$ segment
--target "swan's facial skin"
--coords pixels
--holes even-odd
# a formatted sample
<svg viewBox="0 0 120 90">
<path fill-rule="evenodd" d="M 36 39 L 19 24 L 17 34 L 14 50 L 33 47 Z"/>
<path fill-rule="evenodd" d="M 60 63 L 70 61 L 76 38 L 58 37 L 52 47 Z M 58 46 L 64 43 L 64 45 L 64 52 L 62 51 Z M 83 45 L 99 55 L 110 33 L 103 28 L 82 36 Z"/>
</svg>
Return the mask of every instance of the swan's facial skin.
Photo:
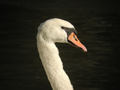
<svg viewBox="0 0 120 90">
<path fill-rule="evenodd" d="M 55 18 L 54 19 L 50 19 L 41 24 L 39 28 L 38 26 L 38 33 L 39 31 L 44 39 L 45 40 L 50 42 L 51 41 L 55 43 L 55 42 L 66 43 L 71 43 L 76 46 L 82 48 L 86 53 L 87 51 L 87 50 L 85 46 L 78 40 L 77 35 L 76 37 L 77 32 L 72 24 L 64 20 L 59 19 Z"/>
</svg>

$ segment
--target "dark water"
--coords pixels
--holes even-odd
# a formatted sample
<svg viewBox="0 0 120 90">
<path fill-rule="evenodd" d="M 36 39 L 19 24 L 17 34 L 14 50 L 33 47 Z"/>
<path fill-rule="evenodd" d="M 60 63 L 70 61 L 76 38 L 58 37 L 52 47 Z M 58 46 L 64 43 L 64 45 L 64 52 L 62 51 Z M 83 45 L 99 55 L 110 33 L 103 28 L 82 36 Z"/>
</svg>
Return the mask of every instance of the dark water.
<svg viewBox="0 0 120 90">
<path fill-rule="evenodd" d="M 0 26 L 0 90 L 6 90 L 4 89 L 15 90 L 51 90 L 51 86 L 50 86 L 43 68 L 38 55 L 36 44 L 36 40 L 37 28 L 40 23 L 47 19 L 51 18 L 56 17 L 70 21 L 74 25 L 78 31 L 78 36 L 80 40 L 84 43 L 88 50 L 88 53 L 84 53 L 79 49 L 66 44 L 57 44 L 60 51 L 60 55 L 64 64 L 64 68 L 67 73 L 68 74 L 75 89 L 76 90 L 116 90 L 120 89 L 119 85 L 120 77 L 119 52 L 120 48 L 119 39 L 120 33 L 119 28 L 120 30 L 120 25 L 119 21 L 120 19 L 120 15 L 119 8 L 117 2 L 95 1 L 92 2 L 88 1 L 70 1 L 66 1 L 62 0 L 57 2 L 58 1 L 41 1 L 37 0 L 35 1 L 21 0 L 13 1 L 15 0 L 9 1 L 5 0 L 0 3 L 1 12 L 0 10 L 1 23 Z"/>
</svg>

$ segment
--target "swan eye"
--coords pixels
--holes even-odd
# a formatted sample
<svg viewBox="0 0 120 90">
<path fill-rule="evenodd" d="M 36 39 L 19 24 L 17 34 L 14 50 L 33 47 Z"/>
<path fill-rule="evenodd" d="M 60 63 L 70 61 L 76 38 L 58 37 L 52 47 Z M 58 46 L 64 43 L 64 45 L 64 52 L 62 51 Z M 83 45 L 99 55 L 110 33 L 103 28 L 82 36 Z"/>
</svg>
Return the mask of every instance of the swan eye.
<svg viewBox="0 0 120 90">
<path fill-rule="evenodd" d="M 68 33 L 68 36 L 71 32 L 75 32 L 73 33 L 77 34 L 77 30 L 76 32 L 75 28 L 70 28 L 62 26 L 60 27 Z"/>
<path fill-rule="evenodd" d="M 67 29 L 65 27 L 61 26 L 62 29 Z"/>
</svg>

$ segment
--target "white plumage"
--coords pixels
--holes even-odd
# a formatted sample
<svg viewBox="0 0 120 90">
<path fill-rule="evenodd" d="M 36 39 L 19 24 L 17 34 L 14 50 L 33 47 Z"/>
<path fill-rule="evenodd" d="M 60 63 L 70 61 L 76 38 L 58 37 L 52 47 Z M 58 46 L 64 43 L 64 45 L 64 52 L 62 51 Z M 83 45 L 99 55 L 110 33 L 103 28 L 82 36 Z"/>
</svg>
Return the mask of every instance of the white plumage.
<svg viewBox="0 0 120 90">
<path fill-rule="evenodd" d="M 38 28 L 37 41 L 37 45 L 40 57 L 46 73 L 49 81 L 53 89 L 54 90 L 73 90 L 73 87 L 71 83 L 69 78 L 65 72 L 63 68 L 63 65 L 61 59 L 59 55 L 59 53 L 58 49 L 55 44 L 57 42 L 64 43 L 68 43 L 68 36 L 65 30 L 64 31 L 61 27 L 73 28 L 74 30 L 74 26 L 70 23 L 64 20 L 63 20 L 56 18 L 52 18 L 54 19 L 50 19 L 46 21 L 41 24 L 40 25 Z"/>
</svg>

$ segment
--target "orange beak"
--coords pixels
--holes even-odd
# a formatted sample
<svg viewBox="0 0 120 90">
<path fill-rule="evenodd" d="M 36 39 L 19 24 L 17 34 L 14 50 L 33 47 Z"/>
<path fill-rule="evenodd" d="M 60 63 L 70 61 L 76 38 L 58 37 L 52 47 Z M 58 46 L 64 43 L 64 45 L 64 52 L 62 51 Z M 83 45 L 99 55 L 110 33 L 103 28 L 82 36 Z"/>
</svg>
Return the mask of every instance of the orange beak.
<svg viewBox="0 0 120 90">
<path fill-rule="evenodd" d="M 68 40 L 73 44 L 78 47 L 82 48 L 84 52 L 87 52 L 87 48 L 81 43 L 73 31 L 68 37 Z"/>
</svg>

